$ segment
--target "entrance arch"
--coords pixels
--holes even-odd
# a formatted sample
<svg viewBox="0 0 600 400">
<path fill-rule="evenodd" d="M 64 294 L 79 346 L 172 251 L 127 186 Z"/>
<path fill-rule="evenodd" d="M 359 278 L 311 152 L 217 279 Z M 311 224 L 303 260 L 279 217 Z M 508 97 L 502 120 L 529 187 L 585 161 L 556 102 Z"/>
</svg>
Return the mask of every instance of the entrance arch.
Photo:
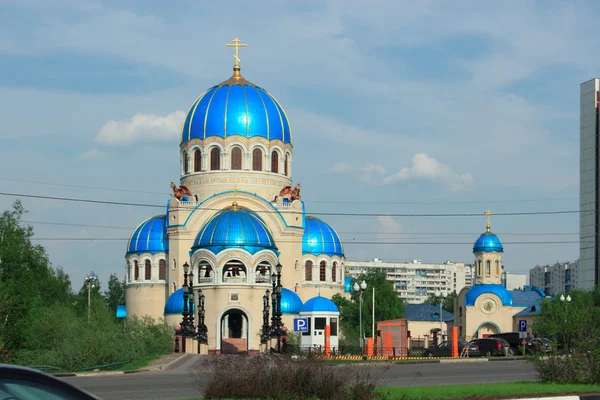
<svg viewBox="0 0 600 400">
<path fill-rule="evenodd" d="M 498 325 L 492 322 L 483 322 L 477 329 L 476 333 L 476 337 L 482 338 L 486 338 L 494 334 L 501 333 L 500 329 L 499 329 Z"/>
<path fill-rule="evenodd" d="M 231 308 L 225 311 L 224 311 L 220 319 L 220 346 L 222 354 L 233 354 L 246 352 L 248 351 L 250 326 L 246 312 L 238 308 Z"/>
</svg>

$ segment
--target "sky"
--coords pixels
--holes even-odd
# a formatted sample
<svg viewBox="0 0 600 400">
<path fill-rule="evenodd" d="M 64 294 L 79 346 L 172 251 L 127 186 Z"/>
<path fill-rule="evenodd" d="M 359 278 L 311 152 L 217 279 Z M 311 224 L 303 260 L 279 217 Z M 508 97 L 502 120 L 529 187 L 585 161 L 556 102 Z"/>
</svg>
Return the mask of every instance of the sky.
<svg viewBox="0 0 600 400">
<path fill-rule="evenodd" d="M 441 262 L 473 262 L 472 244 L 485 229 L 485 213 L 516 213 L 546 211 L 575 211 L 579 209 L 579 84 L 600 75 L 596 33 L 600 4 L 594 1 L 511 1 L 507 2 L 362 0 L 300 1 L 184 1 L 0 0 L 0 192 L 165 206 L 170 194 L 169 181 L 179 179 L 179 136 L 183 117 L 198 94 L 231 76 L 233 50 L 224 46 L 237 37 L 249 46 L 239 50 L 243 77 L 269 91 L 284 106 L 294 133 L 294 181 L 300 181 L 307 213 L 375 213 L 379 216 L 321 216 L 341 234 L 347 260 L 365 260 Z M 28 213 L 23 219 L 35 229 L 35 240 L 46 248 L 54 266 L 65 268 L 77 289 L 91 270 L 105 283 L 112 272 L 124 277 L 126 240 L 142 220 L 163 212 L 164 208 L 74 202 L 20 197 Z M 506 271 L 526 274 L 533 266 L 578 259 L 578 213 L 540 215 L 492 215 L 492 229 L 504 243 Z M 480 214 L 480 216 L 394 216 L 398 214 L 457 214 Z M 0 195 L 0 207 L 7 210 L 16 197 Z"/>
</svg>

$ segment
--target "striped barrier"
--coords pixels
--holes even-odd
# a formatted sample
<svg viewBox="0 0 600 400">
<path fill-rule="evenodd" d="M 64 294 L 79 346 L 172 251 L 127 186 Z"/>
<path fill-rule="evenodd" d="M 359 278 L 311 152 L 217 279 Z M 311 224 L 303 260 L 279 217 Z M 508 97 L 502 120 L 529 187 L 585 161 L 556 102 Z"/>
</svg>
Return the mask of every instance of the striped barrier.
<svg viewBox="0 0 600 400">
<path fill-rule="evenodd" d="M 410 360 L 429 360 L 450 359 L 454 359 L 451 357 L 404 357 L 382 356 L 365 356 L 355 355 L 345 356 L 342 355 L 338 356 L 314 356 L 314 358 L 322 359 L 327 360 L 365 360 L 369 361 L 380 360 L 389 360 L 393 361 Z"/>
</svg>

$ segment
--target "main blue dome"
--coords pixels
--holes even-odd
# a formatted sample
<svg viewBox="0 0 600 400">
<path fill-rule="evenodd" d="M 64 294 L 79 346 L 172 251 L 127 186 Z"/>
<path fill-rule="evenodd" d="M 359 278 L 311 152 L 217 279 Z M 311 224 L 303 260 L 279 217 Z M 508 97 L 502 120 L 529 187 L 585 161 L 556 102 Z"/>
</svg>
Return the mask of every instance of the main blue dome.
<svg viewBox="0 0 600 400">
<path fill-rule="evenodd" d="M 223 138 L 236 135 L 248 138 L 255 137 L 261 137 L 271 140 L 280 140 L 287 144 L 292 142 L 292 131 L 284 110 L 276 99 L 263 89 L 247 81 L 239 73 L 234 67 L 234 75 L 226 81 L 209 89 L 197 98 L 190 108 L 184 121 L 181 142 L 187 142 L 195 138 L 202 139 L 215 136 Z"/>
<path fill-rule="evenodd" d="M 129 240 L 127 248 L 127 254 L 137 253 L 135 254 L 149 253 L 154 254 L 159 253 L 168 252 L 168 243 L 166 227 L 166 219 L 165 215 L 161 215 L 150 218 L 140 224 L 133 232 Z"/>
<path fill-rule="evenodd" d="M 477 298 L 481 295 L 487 293 L 491 293 L 497 295 L 500 299 L 503 306 L 512 306 L 513 301 L 511 293 L 505 288 L 499 284 L 477 284 L 472 287 L 465 295 L 464 300 L 465 306 L 474 306 Z"/>
<path fill-rule="evenodd" d="M 503 248 L 502 244 L 500 240 L 494 233 L 488 231 L 483 233 L 474 244 L 473 249 L 473 253 L 482 252 L 503 252 Z"/>
<path fill-rule="evenodd" d="M 281 310 L 282 314 L 297 314 L 301 311 L 303 304 L 299 296 L 295 292 L 291 290 L 286 288 L 282 288 L 281 297 Z"/>
<path fill-rule="evenodd" d="M 337 313 L 339 311 L 335 303 L 331 300 L 324 297 L 318 296 L 310 299 L 306 301 L 301 310 L 301 312 L 333 312 Z"/>
<path fill-rule="evenodd" d="M 165 315 L 179 314 L 183 314 L 183 306 L 184 302 L 183 289 L 181 288 L 171 294 L 168 299 L 165 305 L 164 312 Z M 195 306 L 193 300 L 189 303 L 192 307 L 192 312 L 196 311 L 195 310 Z"/>
<path fill-rule="evenodd" d="M 306 219 L 305 229 L 302 241 L 302 253 L 305 254 L 317 255 L 325 254 L 329 256 L 337 256 L 344 257 L 342 244 L 340 238 L 332 227 L 323 221 L 315 217 L 307 216 Z"/>
<path fill-rule="evenodd" d="M 206 249 L 210 250 L 215 254 L 229 248 L 240 248 L 245 250 L 252 254 L 267 249 L 277 252 L 277 248 L 270 232 L 262 219 L 255 213 L 246 208 L 236 207 L 228 207 L 218 213 L 203 226 L 197 236 L 192 249 Z"/>
<path fill-rule="evenodd" d="M 353 287 L 352 283 L 353 279 L 351 276 L 346 276 L 344 279 L 344 292 L 347 293 L 352 293 L 353 291 Z"/>
</svg>

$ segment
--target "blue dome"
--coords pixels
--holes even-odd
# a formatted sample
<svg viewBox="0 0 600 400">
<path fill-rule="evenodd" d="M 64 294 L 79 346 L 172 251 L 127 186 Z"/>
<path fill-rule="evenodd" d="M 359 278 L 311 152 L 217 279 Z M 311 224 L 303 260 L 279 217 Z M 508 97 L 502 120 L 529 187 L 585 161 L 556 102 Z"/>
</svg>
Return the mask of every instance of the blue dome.
<svg viewBox="0 0 600 400">
<path fill-rule="evenodd" d="M 499 238 L 492 232 L 489 231 L 482 234 L 474 244 L 473 249 L 473 253 L 482 252 L 503 252 L 503 247 Z"/>
<path fill-rule="evenodd" d="M 317 255 L 325 254 L 329 256 L 337 256 L 344 257 L 342 244 L 340 238 L 332 227 L 323 221 L 315 217 L 307 216 L 306 221 L 305 229 L 302 241 L 302 254 L 308 254 Z"/>
<path fill-rule="evenodd" d="M 465 306 L 474 306 L 477 298 L 481 295 L 485 293 L 491 293 L 497 295 L 500 299 L 503 306 L 512 306 L 513 300 L 511 295 L 509 291 L 500 284 L 477 284 L 470 289 L 465 295 L 464 300 Z"/>
<path fill-rule="evenodd" d="M 166 227 L 166 219 L 165 215 L 161 215 L 150 218 L 140 224 L 132 234 L 129 240 L 127 248 L 127 254 L 131 254 L 135 253 L 139 254 L 144 253 L 150 253 L 154 254 L 159 253 L 168 253 L 168 243 Z"/>
<path fill-rule="evenodd" d="M 183 125 L 181 143 L 188 142 L 195 138 L 203 140 L 209 137 L 217 137 L 224 138 L 237 135 L 247 138 L 256 137 L 262 137 L 268 140 L 280 140 L 287 144 L 292 142 L 292 132 L 285 112 L 276 99 L 263 89 L 247 81 L 234 68 L 234 75 L 228 80 L 209 89 L 197 98 L 188 112 Z"/>
<path fill-rule="evenodd" d="M 287 288 L 283 288 L 281 294 L 281 310 L 282 314 L 297 314 L 302 310 L 303 304 L 299 296 L 293 291 Z"/>
<path fill-rule="evenodd" d="M 164 312 L 165 315 L 182 314 L 183 312 L 184 297 L 183 296 L 183 289 L 181 288 L 171 294 L 167 301 L 165 305 Z M 195 306 L 192 301 L 192 312 L 195 312 Z"/>
<path fill-rule="evenodd" d="M 241 248 L 253 254 L 259 251 L 267 249 L 277 252 L 277 248 L 271 234 L 262 219 L 255 213 L 245 208 L 237 207 L 228 207 L 218 213 L 203 226 L 197 236 L 192 249 L 206 249 L 210 250 L 215 254 L 229 248 Z"/>
<path fill-rule="evenodd" d="M 338 313 L 339 311 L 337 307 L 333 301 L 324 297 L 318 296 L 310 299 L 306 301 L 301 310 L 301 312 L 333 312 Z"/>
<path fill-rule="evenodd" d="M 352 293 L 353 291 L 352 280 L 354 279 L 350 276 L 346 276 L 344 280 L 344 292 L 347 293 Z"/>
</svg>

